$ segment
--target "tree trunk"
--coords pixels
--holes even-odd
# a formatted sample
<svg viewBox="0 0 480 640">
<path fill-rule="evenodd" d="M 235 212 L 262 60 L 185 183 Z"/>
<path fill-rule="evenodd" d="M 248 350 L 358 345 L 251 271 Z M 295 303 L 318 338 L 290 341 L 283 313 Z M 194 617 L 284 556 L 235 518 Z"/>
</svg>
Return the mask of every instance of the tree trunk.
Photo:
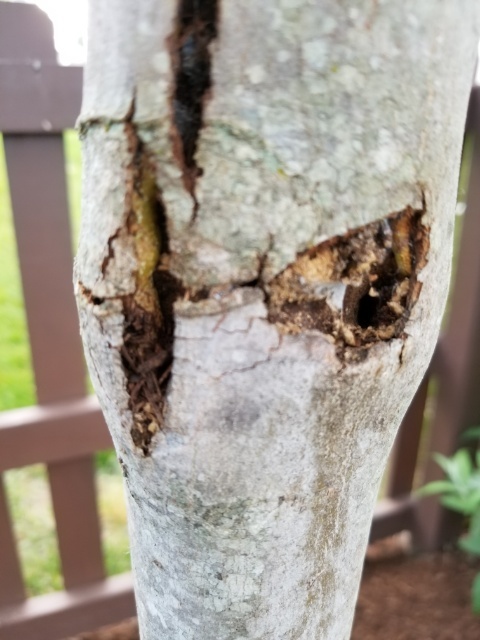
<svg viewBox="0 0 480 640">
<path fill-rule="evenodd" d="M 438 0 L 364 1 L 251 0 L 92 0 L 83 110 L 80 121 L 84 156 L 83 224 L 75 278 L 82 333 L 92 379 L 110 427 L 125 478 L 138 613 L 142 640 L 348 639 L 368 534 L 381 477 L 397 428 L 426 369 L 436 341 L 448 286 L 456 189 L 463 128 L 477 45 L 478 2 Z"/>
</svg>

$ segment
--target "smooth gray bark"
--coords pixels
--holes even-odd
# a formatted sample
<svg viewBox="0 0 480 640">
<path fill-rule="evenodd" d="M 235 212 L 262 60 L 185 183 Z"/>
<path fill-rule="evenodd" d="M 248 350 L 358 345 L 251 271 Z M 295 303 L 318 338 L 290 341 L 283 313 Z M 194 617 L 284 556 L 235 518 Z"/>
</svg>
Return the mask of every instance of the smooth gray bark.
<svg viewBox="0 0 480 640">
<path fill-rule="evenodd" d="M 81 124 L 84 158 L 83 223 L 76 268 L 76 290 L 87 361 L 125 473 L 138 612 L 142 640 L 222 640 L 261 639 L 346 640 L 349 636 L 371 518 L 382 474 L 397 428 L 426 369 L 436 341 L 449 279 L 454 209 L 462 135 L 478 37 L 478 3 L 441 0 L 375 2 L 222 0 L 213 39 L 199 53 L 211 56 L 211 86 L 203 98 L 203 122 L 193 160 L 204 172 L 193 177 L 174 113 L 181 52 L 191 31 L 180 29 L 174 0 L 91 0 L 89 50 Z M 146 389 L 158 385 L 163 399 L 150 401 Z"/>
</svg>

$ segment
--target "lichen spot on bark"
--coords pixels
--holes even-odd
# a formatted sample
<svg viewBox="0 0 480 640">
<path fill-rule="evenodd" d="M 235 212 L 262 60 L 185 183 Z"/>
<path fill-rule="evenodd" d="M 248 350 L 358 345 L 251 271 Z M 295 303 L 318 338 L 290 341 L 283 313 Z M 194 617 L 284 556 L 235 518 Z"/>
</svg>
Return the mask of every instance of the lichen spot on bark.
<svg viewBox="0 0 480 640">
<path fill-rule="evenodd" d="M 337 355 L 343 358 L 347 349 L 350 355 L 355 351 L 357 359 L 366 356 L 368 348 L 379 341 L 386 341 L 404 336 L 404 330 L 412 308 L 419 296 L 421 285 L 417 276 L 426 263 L 429 245 L 429 229 L 421 222 L 425 211 L 407 206 L 404 210 L 330 239 L 298 255 L 297 259 L 268 284 L 269 319 L 283 332 L 293 334 L 315 329 L 329 336 L 337 346 Z"/>
</svg>

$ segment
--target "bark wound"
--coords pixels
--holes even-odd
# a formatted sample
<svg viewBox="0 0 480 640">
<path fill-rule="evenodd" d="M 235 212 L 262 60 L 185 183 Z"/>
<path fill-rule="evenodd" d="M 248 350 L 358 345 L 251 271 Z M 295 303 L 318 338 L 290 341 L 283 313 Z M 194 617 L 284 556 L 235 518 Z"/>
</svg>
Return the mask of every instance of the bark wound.
<svg viewBox="0 0 480 640">
<path fill-rule="evenodd" d="M 426 209 L 416 210 L 406 207 L 403 211 L 332 238 L 300 254 L 297 260 L 267 284 L 262 281 L 264 260 L 260 260 L 258 279 L 253 282 L 228 286 L 229 291 L 235 286 L 257 286 L 264 291 L 268 308 L 268 320 L 285 333 L 295 334 L 308 330 L 320 331 L 337 344 L 337 354 L 340 359 L 352 362 L 363 360 L 374 343 L 404 336 L 404 329 L 422 286 L 417 276 L 426 263 L 429 246 L 429 229 L 421 222 Z M 214 295 L 217 289 L 188 290 L 168 269 L 170 251 L 165 210 L 156 184 L 153 162 L 138 137 L 132 124 L 126 123 L 132 159 L 128 172 L 128 210 L 127 233 L 134 238 L 137 256 L 136 294 L 122 296 L 125 322 L 121 353 L 134 425 L 130 433 L 135 444 L 148 456 L 152 439 L 162 426 L 166 392 L 173 362 L 174 322 L 174 302 L 181 297 L 196 302 Z M 114 247 L 109 243 L 109 260 Z"/>
<path fill-rule="evenodd" d="M 166 213 L 156 181 L 154 164 L 138 136 L 133 123 L 134 105 L 125 125 L 132 161 L 128 168 L 127 185 L 127 234 L 134 238 L 137 257 L 136 294 L 122 297 L 125 323 L 121 353 L 134 425 L 130 433 L 135 444 L 148 456 L 153 435 L 161 428 L 165 405 L 165 394 L 170 379 L 173 358 L 174 318 L 173 308 L 175 300 L 186 293 L 182 284 L 168 271 L 169 245 Z M 175 156 L 182 169 L 184 185 L 194 201 L 192 220 L 196 216 L 198 205 L 195 193 L 196 180 L 202 172 L 195 159 L 198 138 L 203 122 L 203 107 L 211 87 L 211 67 L 210 44 L 217 36 L 218 0 L 179 0 L 179 4 L 174 33 L 169 40 L 175 82 L 172 94 L 173 127 L 173 140 Z M 101 268 L 104 274 L 113 255 L 113 236 L 109 242 L 107 256 Z"/>
<path fill-rule="evenodd" d="M 134 420 L 134 426 L 131 431 L 133 441 L 147 456 L 153 435 L 160 429 L 163 420 L 165 392 L 170 378 L 173 355 L 173 338 L 174 332 L 173 305 L 176 298 L 182 294 L 182 285 L 168 272 L 169 242 L 164 207 L 156 183 L 153 163 L 131 123 L 127 123 L 126 128 L 132 159 L 128 172 L 128 194 L 127 198 L 128 214 L 128 232 L 134 239 L 137 257 L 136 288 L 135 294 L 123 297 L 125 324 L 121 353 L 124 370 L 126 375 L 130 406 Z"/>
<path fill-rule="evenodd" d="M 194 202 L 193 220 L 199 207 L 195 193 L 196 179 L 202 175 L 202 170 L 197 164 L 195 157 L 199 134 L 203 124 L 204 104 L 212 87 L 211 74 L 211 60 L 210 45 L 218 34 L 217 28 L 219 9 L 219 0 L 179 0 L 177 16 L 174 32 L 169 39 L 169 45 L 175 82 L 172 99 L 174 152 L 182 170 L 185 188 L 191 195 Z"/>
<path fill-rule="evenodd" d="M 424 211 L 407 207 L 403 211 L 330 239 L 300 254 L 296 261 L 270 282 L 268 289 L 269 319 L 285 333 L 297 333 L 307 330 L 317 330 L 331 336 L 338 346 L 337 353 L 339 357 L 353 360 L 365 357 L 370 346 L 379 341 L 385 341 L 402 336 L 411 310 L 420 293 L 421 284 L 416 277 L 425 264 L 429 246 L 429 229 L 421 223 Z"/>
</svg>

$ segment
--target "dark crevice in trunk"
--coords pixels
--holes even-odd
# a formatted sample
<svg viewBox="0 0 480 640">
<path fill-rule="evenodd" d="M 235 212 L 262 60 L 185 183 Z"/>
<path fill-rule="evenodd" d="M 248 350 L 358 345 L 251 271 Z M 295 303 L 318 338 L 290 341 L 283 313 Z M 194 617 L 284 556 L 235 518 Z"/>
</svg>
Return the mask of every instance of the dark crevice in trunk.
<svg viewBox="0 0 480 640">
<path fill-rule="evenodd" d="M 128 209 L 127 222 L 128 235 L 133 237 L 137 255 L 136 290 L 134 294 L 122 297 L 125 322 L 121 352 L 122 362 L 127 380 L 127 388 L 134 426 L 131 430 L 132 439 L 145 455 L 149 455 L 152 438 L 162 427 L 164 416 L 166 391 L 170 380 L 173 360 L 174 324 L 173 302 L 184 292 L 181 283 L 168 271 L 169 239 L 166 213 L 156 181 L 154 161 L 139 137 L 133 124 L 128 122 L 126 128 L 132 159 L 127 176 L 127 182 L 129 186 L 127 202 Z"/>
<path fill-rule="evenodd" d="M 282 332 L 294 334 L 313 329 L 332 336 L 336 344 L 339 359 L 353 361 L 366 357 L 367 349 L 377 342 L 402 337 L 412 308 L 418 298 L 421 288 L 417 275 L 426 263 L 429 246 L 429 229 L 421 222 L 425 212 L 407 206 L 404 210 L 353 230 L 341 236 L 336 236 L 298 255 L 297 259 L 267 285 L 267 300 L 270 321 L 276 324 Z M 334 302 L 340 296 L 343 301 L 340 309 Z"/>
<path fill-rule="evenodd" d="M 210 45 L 218 35 L 219 0 L 179 0 L 178 10 L 174 32 L 169 41 L 175 84 L 172 97 L 172 103 L 174 134 L 174 153 L 182 169 L 184 183 L 194 202 L 193 220 L 199 208 L 195 193 L 196 179 L 203 174 L 195 159 L 199 134 L 203 124 L 204 104 L 212 88 L 211 71 L 211 58 Z"/>
</svg>

